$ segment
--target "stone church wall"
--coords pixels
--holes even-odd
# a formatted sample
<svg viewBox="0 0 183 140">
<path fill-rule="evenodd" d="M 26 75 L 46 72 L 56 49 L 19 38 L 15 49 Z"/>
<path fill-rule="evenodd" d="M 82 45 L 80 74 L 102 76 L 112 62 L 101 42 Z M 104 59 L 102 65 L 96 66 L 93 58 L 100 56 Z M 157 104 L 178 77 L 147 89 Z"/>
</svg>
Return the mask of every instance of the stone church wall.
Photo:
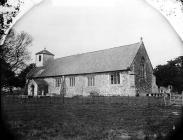
<svg viewBox="0 0 183 140">
<path fill-rule="evenodd" d="M 152 91 L 152 81 L 153 71 L 151 63 L 144 46 L 142 43 L 141 46 L 138 51 L 133 63 L 131 67 L 132 71 L 134 72 L 135 78 L 135 85 L 137 93 L 138 93 L 143 96 L 144 95 L 148 94 L 146 93 L 151 93 Z M 142 58 L 144 58 L 145 70 L 145 75 L 143 78 L 141 75 L 141 62 Z"/>
<path fill-rule="evenodd" d="M 98 95 L 110 96 L 114 95 L 125 96 L 134 96 L 136 95 L 135 86 L 135 82 L 134 75 L 130 75 L 128 71 L 122 71 L 124 72 L 120 72 L 120 84 L 111 84 L 110 77 L 110 73 L 101 73 L 91 74 L 75 75 L 75 86 L 71 87 L 70 84 L 70 76 L 65 76 L 66 88 L 66 96 L 71 97 L 77 95 L 81 95 L 86 96 L 90 95 L 91 92 L 95 92 L 100 94 Z M 60 87 L 56 87 L 56 84 L 55 79 L 57 78 L 47 78 L 43 79 L 48 83 L 48 92 L 51 94 L 60 94 Z M 88 86 L 88 76 L 91 76 L 92 74 L 95 78 L 95 85 L 93 86 Z"/>
</svg>

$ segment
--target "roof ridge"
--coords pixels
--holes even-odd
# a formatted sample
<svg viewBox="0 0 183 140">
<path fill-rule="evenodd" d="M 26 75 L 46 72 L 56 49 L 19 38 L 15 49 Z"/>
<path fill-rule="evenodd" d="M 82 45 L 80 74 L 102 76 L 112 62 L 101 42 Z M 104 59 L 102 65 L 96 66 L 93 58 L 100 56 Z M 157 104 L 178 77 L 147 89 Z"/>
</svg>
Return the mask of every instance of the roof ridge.
<svg viewBox="0 0 183 140">
<path fill-rule="evenodd" d="M 138 43 L 129 44 L 121 46 L 104 49 L 95 51 L 87 52 L 79 54 L 76 54 L 68 56 L 58 58 L 53 61 L 50 61 L 50 63 L 44 66 L 45 71 L 44 72 L 40 74 L 39 72 L 42 68 L 43 67 L 39 68 L 33 72 L 32 73 L 32 77 L 37 78 L 35 77 L 55 76 L 61 75 L 82 74 L 87 73 L 104 72 L 108 71 L 125 70 L 130 66 L 133 60 L 133 59 L 141 46 L 142 42 L 136 42 Z"/>
<path fill-rule="evenodd" d="M 61 57 L 54 59 L 57 60 L 63 58 L 70 57 L 74 56 L 87 54 L 92 53 L 103 51 L 117 48 L 129 46 L 137 44 L 140 44 L 140 42 L 136 42 L 138 43 L 134 43 L 126 45 L 120 46 L 109 48 L 99 50 L 88 52 L 80 53 L 66 56 Z"/>
</svg>

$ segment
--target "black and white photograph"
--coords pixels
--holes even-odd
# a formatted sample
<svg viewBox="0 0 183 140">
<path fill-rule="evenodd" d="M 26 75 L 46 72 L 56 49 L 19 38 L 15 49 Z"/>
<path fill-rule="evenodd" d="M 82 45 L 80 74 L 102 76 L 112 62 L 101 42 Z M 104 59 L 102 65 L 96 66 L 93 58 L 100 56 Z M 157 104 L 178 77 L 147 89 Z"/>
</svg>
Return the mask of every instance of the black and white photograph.
<svg viewBox="0 0 183 140">
<path fill-rule="evenodd" d="M 183 0 L 1 0 L 0 5 L 0 53 L 1 65 L 0 70 L 1 76 L 0 80 L 1 92 L 1 139 L 20 140 L 168 140 L 183 139 L 183 22 Z"/>
</svg>

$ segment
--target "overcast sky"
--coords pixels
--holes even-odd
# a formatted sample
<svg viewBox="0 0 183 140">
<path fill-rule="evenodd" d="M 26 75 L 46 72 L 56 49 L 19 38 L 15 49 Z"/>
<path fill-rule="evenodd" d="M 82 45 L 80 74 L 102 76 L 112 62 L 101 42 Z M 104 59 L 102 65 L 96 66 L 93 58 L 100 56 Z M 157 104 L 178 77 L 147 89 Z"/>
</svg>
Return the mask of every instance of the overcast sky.
<svg viewBox="0 0 183 140">
<path fill-rule="evenodd" d="M 109 48 L 135 43 L 140 41 L 140 37 L 142 36 L 149 56 L 154 67 L 159 64 L 165 64 L 167 61 L 183 54 L 183 43 L 172 27 L 165 18 L 143 0 L 73 0 L 46 0 L 35 7 L 16 23 L 15 28 L 19 31 L 25 31 L 33 37 L 33 45 L 29 49 L 32 54 L 32 59 L 34 63 L 34 54 L 45 48 L 54 54 L 55 54 L 55 58 L 81 53 L 99 50 Z"/>
</svg>

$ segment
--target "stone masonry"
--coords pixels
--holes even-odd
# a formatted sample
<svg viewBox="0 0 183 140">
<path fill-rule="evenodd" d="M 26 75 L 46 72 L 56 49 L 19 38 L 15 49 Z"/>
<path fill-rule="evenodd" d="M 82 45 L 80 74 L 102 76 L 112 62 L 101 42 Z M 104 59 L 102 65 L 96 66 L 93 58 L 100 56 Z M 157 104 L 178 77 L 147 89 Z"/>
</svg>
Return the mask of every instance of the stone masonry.
<svg viewBox="0 0 183 140">
<path fill-rule="evenodd" d="M 142 43 L 141 46 L 138 51 L 133 63 L 131 67 L 132 71 L 134 72 L 135 80 L 135 84 L 137 95 L 138 93 L 142 95 L 142 96 L 152 92 L 152 83 L 153 69 L 151 63 L 144 46 Z M 144 60 L 144 75 L 145 73 L 144 77 L 140 74 L 141 72 L 141 62 L 143 58 Z"/>
<path fill-rule="evenodd" d="M 134 76 L 129 74 L 129 72 L 127 71 L 121 71 L 120 74 L 120 84 L 111 84 L 110 81 L 110 72 L 104 73 L 89 74 L 83 75 L 75 75 L 75 86 L 72 87 L 68 84 L 70 83 L 69 78 L 71 76 L 65 76 L 66 86 L 66 95 L 67 97 L 71 97 L 77 95 L 81 95 L 85 96 L 90 95 L 91 92 L 96 92 L 100 94 L 100 95 L 109 96 L 115 95 L 126 96 L 135 96 L 136 92 L 135 94 Z M 46 78 L 44 79 L 48 84 L 48 90 L 49 94 L 60 94 L 60 87 L 56 87 L 56 78 L 58 78 L 59 77 L 53 78 L 54 77 L 50 78 Z M 92 75 L 95 77 L 95 85 L 93 86 L 88 86 L 88 76 L 89 76 Z"/>
</svg>

